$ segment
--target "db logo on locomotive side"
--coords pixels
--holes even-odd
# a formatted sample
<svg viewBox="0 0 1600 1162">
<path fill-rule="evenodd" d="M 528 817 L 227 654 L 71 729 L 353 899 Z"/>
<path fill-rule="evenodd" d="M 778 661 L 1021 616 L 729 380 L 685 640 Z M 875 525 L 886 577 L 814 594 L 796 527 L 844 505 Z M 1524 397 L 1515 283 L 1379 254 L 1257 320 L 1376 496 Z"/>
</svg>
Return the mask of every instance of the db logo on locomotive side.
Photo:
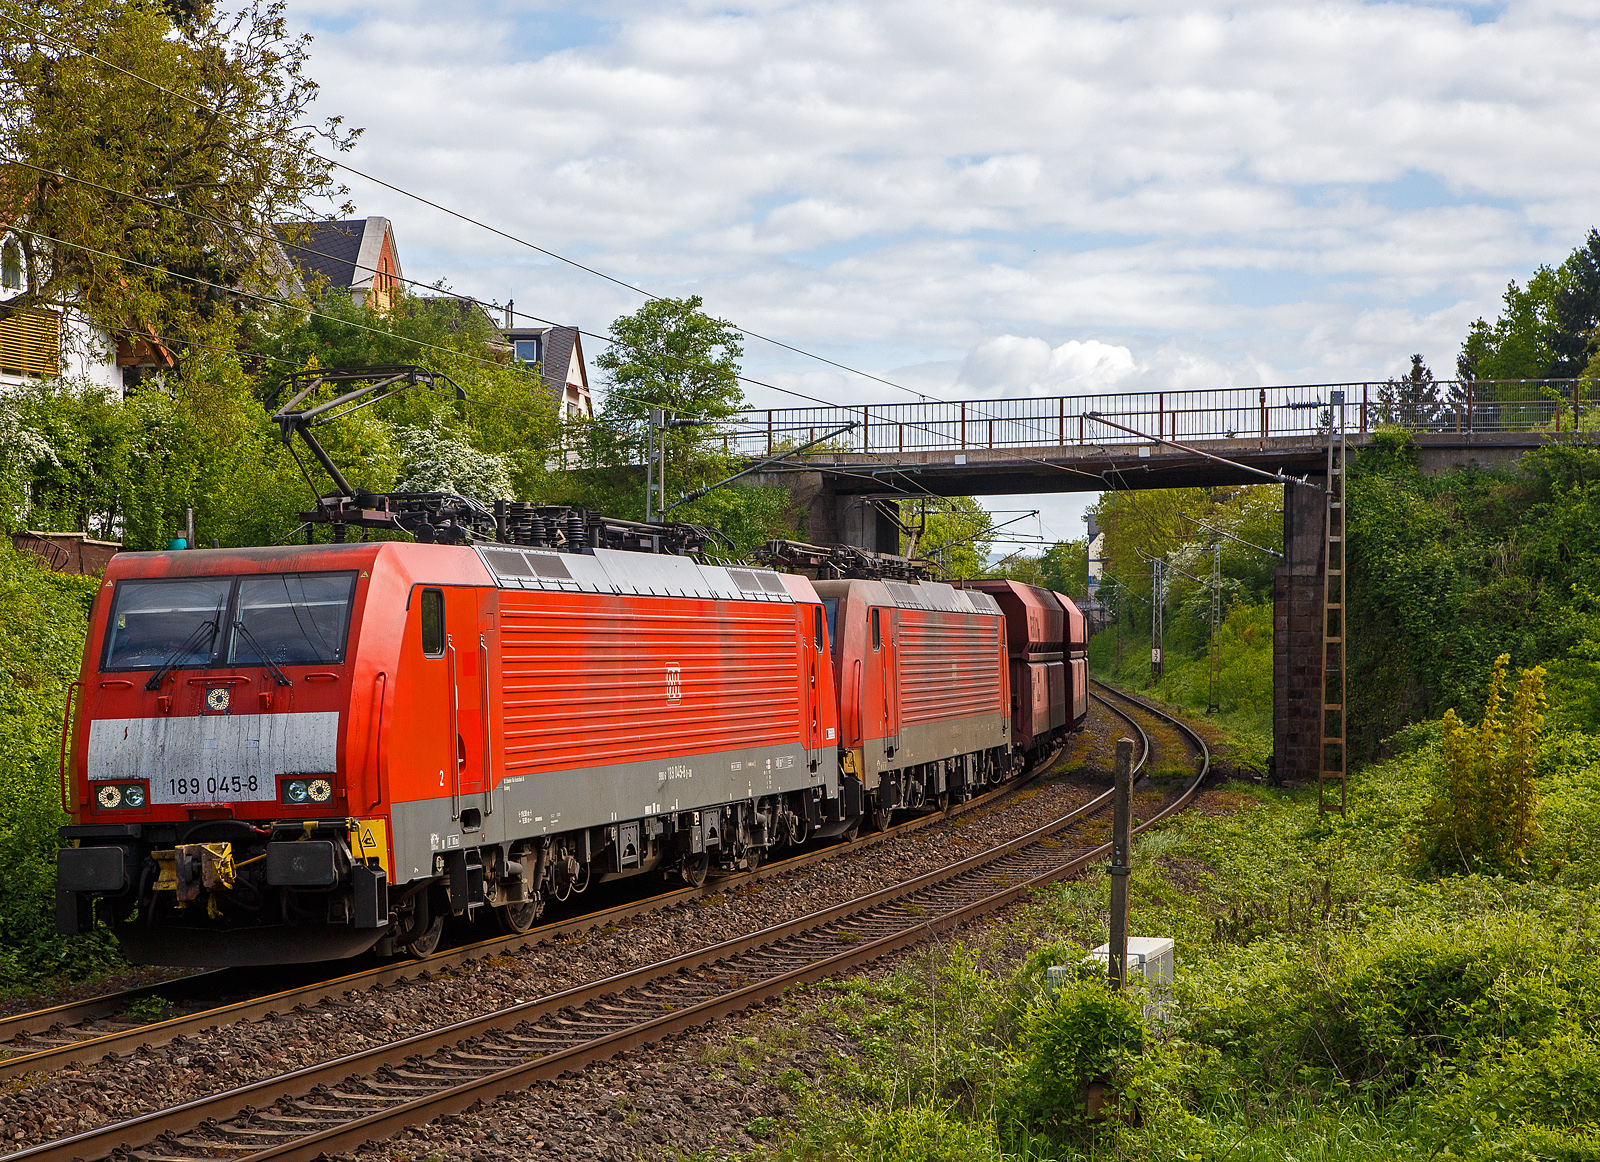
<svg viewBox="0 0 1600 1162">
<path fill-rule="evenodd" d="M 678 703 L 681 699 L 681 668 L 679 664 L 669 663 L 666 667 L 666 700 L 671 703 Z"/>
</svg>

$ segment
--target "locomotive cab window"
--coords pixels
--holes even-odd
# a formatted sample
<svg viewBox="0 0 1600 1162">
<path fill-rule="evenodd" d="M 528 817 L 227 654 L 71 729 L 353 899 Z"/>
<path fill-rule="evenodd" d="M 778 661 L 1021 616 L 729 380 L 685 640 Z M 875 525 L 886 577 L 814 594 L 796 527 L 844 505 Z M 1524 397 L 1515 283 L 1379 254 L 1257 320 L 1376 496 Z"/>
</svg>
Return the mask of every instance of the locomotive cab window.
<svg viewBox="0 0 1600 1162">
<path fill-rule="evenodd" d="M 254 575 L 184 579 L 133 579 L 117 582 L 105 641 L 102 670 L 211 668 L 221 666 L 330 664 L 344 661 L 356 576 L 353 572 Z"/>
<path fill-rule="evenodd" d="M 443 592 L 438 589 L 426 589 L 422 591 L 420 608 L 423 652 L 426 657 L 442 657 L 445 650 L 445 625 Z"/>
<path fill-rule="evenodd" d="M 871 647 L 875 651 L 881 649 L 880 613 L 879 609 L 875 607 L 870 610 Z"/>
<path fill-rule="evenodd" d="M 177 669 L 210 666 L 220 637 L 234 578 L 225 577 L 187 580 L 126 580 L 118 582 L 108 627 L 102 665 L 103 670 L 157 669 L 169 663 Z"/>
<path fill-rule="evenodd" d="M 823 599 L 824 608 L 826 612 L 826 624 L 829 647 L 833 653 L 837 654 L 837 621 L 839 605 L 839 597 L 828 597 Z"/>
<path fill-rule="evenodd" d="M 235 614 L 231 624 L 230 663 L 242 665 L 270 663 L 279 665 L 334 664 L 343 662 L 355 577 L 352 573 L 302 573 L 247 577 L 240 580 Z"/>
</svg>

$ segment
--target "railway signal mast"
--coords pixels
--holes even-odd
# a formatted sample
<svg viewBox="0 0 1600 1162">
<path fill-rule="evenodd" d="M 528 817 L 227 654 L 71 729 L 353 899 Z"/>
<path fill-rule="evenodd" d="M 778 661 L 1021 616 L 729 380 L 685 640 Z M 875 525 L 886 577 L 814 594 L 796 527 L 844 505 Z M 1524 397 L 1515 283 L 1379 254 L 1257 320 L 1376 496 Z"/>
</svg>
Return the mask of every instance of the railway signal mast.
<svg viewBox="0 0 1600 1162">
<path fill-rule="evenodd" d="M 1151 684 L 1154 685 L 1162 677 L 1163 669 L 1162 643 L 1163 639 L 1163 614 L 1164 598 L 1162 590 L 1164 578 L 1164 561 L 1156 557 L 1153 562 L 1151 670 Z"/>
</svg>

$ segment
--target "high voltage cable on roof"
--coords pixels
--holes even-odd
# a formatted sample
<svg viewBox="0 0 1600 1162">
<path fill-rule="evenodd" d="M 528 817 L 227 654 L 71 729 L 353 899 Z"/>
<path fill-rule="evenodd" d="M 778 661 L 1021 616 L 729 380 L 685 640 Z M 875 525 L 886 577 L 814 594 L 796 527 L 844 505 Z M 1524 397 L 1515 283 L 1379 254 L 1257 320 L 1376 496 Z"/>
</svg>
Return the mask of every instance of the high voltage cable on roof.
<svg viewBox="0 0 1600 1162">
<path fill-rule="evenodd" d="M 320 159 L 330 165 L 421 203 L 457 219 L 653 300 L 660 297 L 637 286 L 493 226 L 322 154 L 295 141 L 293 147 Z M 202 111 L 224 119 L 226 114 L 191 94 L 179 92 L 125 68 L 81 47 L 76 48 L 60 38 L 0 11 L 1 18 L 66 50 L 75 51 L 132 79 L 191 104 Z M 948 402 L 734 324 L 735 329 L 742 334 L 883 384 L 926 401 Z M 840 406 L 795 392 L 785 392 L 829 406 Z"/>
</svg>

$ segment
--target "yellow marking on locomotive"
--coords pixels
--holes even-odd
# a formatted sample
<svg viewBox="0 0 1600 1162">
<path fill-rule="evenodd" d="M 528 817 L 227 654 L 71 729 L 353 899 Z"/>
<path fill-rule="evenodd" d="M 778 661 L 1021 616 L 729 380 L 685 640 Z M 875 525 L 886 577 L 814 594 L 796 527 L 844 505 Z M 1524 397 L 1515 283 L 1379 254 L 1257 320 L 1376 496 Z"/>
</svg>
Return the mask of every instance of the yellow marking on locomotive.
<svg viewBox="0 0 1600 1162">
<path fill-rule="evenodd" d="M 380 819 L 351 819 L 349 841 L 352 855 L 358 863 L 376 859 L 390 882 L 394 882 L 390 869 L 388 846 L 387 821 Z"/>
</svg>

